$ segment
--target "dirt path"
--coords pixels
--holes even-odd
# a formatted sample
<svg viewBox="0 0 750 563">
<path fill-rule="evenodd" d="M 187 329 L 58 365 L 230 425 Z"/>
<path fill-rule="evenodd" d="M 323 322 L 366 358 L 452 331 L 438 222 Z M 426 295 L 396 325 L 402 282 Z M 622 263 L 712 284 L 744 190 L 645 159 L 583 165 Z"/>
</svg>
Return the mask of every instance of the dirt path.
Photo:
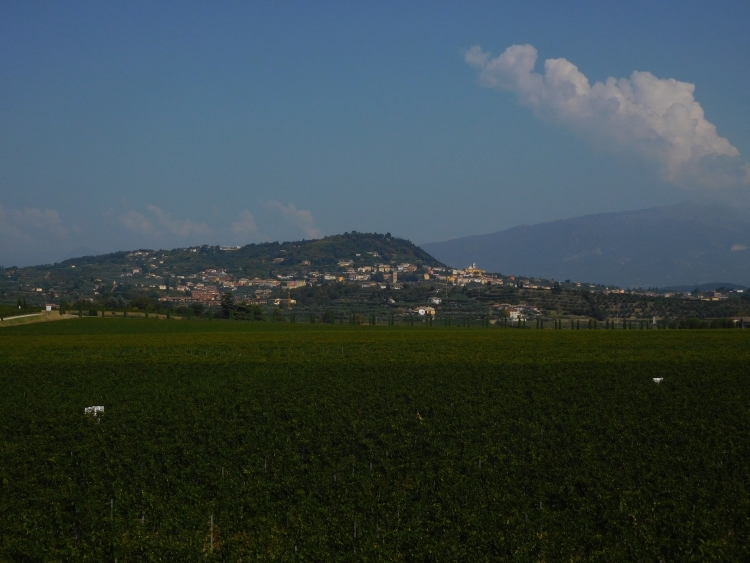
<svg viewBox="0 0 750 563">
<path fill-rule="evenodd" d="M 43 312 L 35 314 L 21 315 L 13 317 L 5 317 L 3 321 L 0 322 L 0 327 L 7 327 L 16 326 L 41 322 L 46 322 L 78 318 L 77 316 L 69 315 L 60 315 L 58 311 L 53 312 Z"/>
<path fill-rule="evenodd" d="M 45 314 L 42 312 L 39 313 L 29 314 L 4 317 L 3 321 L 8 320 L 17 319 L 22 318 L 36 316 Z"/>
</svg>

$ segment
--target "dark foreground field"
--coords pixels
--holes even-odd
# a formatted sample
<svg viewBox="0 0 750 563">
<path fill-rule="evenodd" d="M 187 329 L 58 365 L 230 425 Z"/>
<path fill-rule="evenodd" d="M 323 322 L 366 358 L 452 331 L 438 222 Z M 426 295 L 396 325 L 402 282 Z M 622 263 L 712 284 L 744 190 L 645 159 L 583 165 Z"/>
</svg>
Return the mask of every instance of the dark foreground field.
<svg viewBox="0 0 750 563">
<path fill-rule="evenodd" d="M 535 331 L 493 329 L 321 326 L 113 319 L 85 319 L 0 330 L 0 560 L 17 561 L 258 561 L 738 561 L 750 558 L 750 331 Z M 83 415 L 90 404 L 106 407 L 99 420 Z"/>
</svg>

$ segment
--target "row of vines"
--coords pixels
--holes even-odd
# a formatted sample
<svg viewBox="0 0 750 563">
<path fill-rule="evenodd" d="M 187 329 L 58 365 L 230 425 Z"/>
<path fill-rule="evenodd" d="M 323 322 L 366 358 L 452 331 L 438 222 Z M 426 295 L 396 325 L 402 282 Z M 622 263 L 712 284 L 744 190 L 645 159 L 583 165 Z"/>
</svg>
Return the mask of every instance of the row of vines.
<svg viewBox="0 0 750 563">
<path fill-rule="evenodd" d="M 96 334 L 101 322 L 81 320 L 79 327 L 30 328 L 0 335 L 0 429 L 0 560 L 232 561 L 496 561 L 582 560 L 719 561 L 748 559 L 750 534 L 750 388 L 747 377 L 748 342 L 744 331 L 583 332 L 527 331 L 464 331 L 337 327 L 254 329 L 243 332 L 198 332 L 211 323 L 184 323 L 185 333 L 140 334 L 122 319 L 123 333 Z M 104 405 L 104 413 L 84 415 L 84 406 Z"/>
</svg>

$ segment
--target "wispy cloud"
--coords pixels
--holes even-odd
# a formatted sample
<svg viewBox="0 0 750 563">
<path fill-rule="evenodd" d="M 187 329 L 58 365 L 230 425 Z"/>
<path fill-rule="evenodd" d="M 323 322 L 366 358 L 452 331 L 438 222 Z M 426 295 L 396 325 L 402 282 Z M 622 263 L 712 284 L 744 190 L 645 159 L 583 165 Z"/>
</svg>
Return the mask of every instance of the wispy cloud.
<svg viewBox="0 0 750 563">
<path fill-rule="evenodd" d="M 309 210 L 298 209 L 291 203 L 285 206 L 278 201 L 272 200 L 265 205 L 269 208 L 279 210 L 286 221 L 299 229 L 309 238 L 316 239 L 321 238 L 322 234 L 320 230 L 315 225 L 314 218 Z"/>
<path fill-rule="evenodd" d="M 543 74 L 535 72 L 538 51 L 531 45 L 512 45 L 495 59 L 476 45 L 464 54 L 466 62 L 478 70 L 480 83 L 485 86 L 516 93 L 521 103 L 533 109 L 539 117 L 563 124 L 593 140 L 631 149 L 658 162 L 665 180 L 682 187 L 722 188 L 750 183 L 750 166 L 741 159 L 739 152 L 727 139 L 719 136 L 715 126 L 704 118 L 704 110 L 694 97 L 695 85 L 673 79 L 661 79 L 648 72 L 633 72 L 629 78 L 611 78 L 591 85 L 588 79 L 574 64 L 563 58 L 545 60 Z"/>
<path fill-rule="evenodd" d="M 39 235 L 46 237 L 50 236 L 67 238 L 72 230 L 76 231 L 76 227 L 66 227 L 63 223 L 57 210 L 51 209 L 28 208 L 22 209 L 7 209 L 0 203 L 0 235 L 19 242 L 32 243 L 36 242 Z"/>
<path fill-rule="evenodd" d="M 232 232 L 238 235 L 248 235 L 257 233 L 258 229 L 254 217 L 251 212 L 245 210 L 240 213 L 240 219 L 232 223 Z"/>
<path fill-rule="evenodd" d="M 147 204 L 145 213 L 131 210 L 119 219 L 123 225 L 132 231 L 144 234 L 161 236 L 166 235 L 175 235 L 184 238 L 194 235 L 206 235 L 211 234 L 211 230 L 206 223 L 196 223 L 188 219 L 178 219 L 154 205 Z"/>
</svg>

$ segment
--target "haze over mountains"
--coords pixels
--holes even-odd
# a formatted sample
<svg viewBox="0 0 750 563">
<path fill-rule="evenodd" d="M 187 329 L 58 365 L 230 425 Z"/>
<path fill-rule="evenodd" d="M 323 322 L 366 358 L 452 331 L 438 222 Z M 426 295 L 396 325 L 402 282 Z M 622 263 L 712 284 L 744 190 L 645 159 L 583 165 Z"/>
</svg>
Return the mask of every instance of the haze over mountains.
<svg viewBox="0 0 750 563">
<path fill-rule="evenodd" d="M 750 218 L 730 208 L 714 204 L 689 203 L 631 211 L 597 214 L 532 225 L 522 225 L 494 233 L 425 244 L 420 246 L 440 261 L 455 267 L 464 267 L 471 263 L 491 272 L 619 285 L 623 287 L 660 287 L 722 282 L 747 286 L 750 282 Z"/>
</svg>

